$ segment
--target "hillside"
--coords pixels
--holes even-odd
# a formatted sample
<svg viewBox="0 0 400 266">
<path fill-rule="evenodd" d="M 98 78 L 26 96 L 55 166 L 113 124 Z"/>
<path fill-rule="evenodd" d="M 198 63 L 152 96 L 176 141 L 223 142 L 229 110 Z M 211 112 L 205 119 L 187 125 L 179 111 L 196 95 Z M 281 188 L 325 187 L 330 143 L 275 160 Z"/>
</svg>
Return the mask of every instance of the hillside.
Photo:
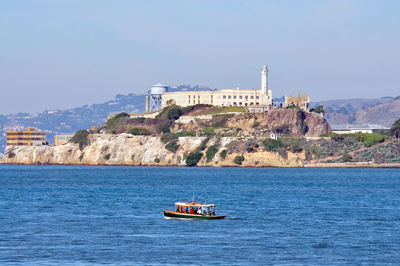
<svg viewBox="0 0 400 266">
<path fill-rule="evenodd" d="M 390 127 L 394 121 L 400 118 L 400 97 L 392 98 L 394 97 L 385 97 L 377 99 L 348 99 L 324 101 L 312 103 L 312 106 L 324 105 L 325 118 L 331 125 L 344 124 L 376 124 Z"/>
</svg>

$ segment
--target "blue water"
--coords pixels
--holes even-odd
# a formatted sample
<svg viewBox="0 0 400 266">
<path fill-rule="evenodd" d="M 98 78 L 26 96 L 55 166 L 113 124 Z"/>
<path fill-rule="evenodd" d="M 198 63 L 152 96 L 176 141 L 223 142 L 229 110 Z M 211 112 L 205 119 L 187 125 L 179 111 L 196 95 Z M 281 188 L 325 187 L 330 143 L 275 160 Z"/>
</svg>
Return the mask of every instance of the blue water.
<svg viewBox="0 0 400 266">
<path fill-rule="evenodd" d="M 392 169 L 272 169 L 109 167 L 36 166 L 15 166 L 1 165 L 0 173 L 0 264 L 166 264 L 319 264 L 400 264 L 400 170 Z M 192 183 L 196 183 L 196 200 L 217 204 L 217 214 L 228 214 L 228 219 L 217 221 L 197 221 L 165 220 L 162 215 L 163 209 L 171 209 L 174 201 L 192 201 Z"/>
</svg>

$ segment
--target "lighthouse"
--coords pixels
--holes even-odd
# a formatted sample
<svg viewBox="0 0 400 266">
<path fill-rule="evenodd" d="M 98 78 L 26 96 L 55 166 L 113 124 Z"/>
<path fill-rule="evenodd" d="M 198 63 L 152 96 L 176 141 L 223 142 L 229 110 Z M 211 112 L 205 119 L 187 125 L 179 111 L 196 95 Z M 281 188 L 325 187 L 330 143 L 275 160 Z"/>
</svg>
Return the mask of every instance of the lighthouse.
<svg viewBox="0 0 400 266">
<path fill-rule="evenodd" d="M 263 95 L 267 95 L 268 93 L 268 69 L 266 65 L 265 64 L 262 68 L 261 73 L 261 92 Z"/>
</svg>

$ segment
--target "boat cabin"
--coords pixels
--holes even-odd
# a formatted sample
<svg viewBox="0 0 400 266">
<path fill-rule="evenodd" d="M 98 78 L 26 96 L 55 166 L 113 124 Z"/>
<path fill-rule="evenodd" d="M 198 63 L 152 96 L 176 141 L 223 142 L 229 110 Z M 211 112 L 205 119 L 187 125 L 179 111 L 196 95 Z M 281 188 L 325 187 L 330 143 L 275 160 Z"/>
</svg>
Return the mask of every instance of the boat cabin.
<svg viewBox="0 0 400 266">
<path fill-rule="evenodd" d="M 175 212 L 178 213 L 191 214 L 196 215 L 200 215 L 215 216 L 215 204 L 205 204 L 194 202 L 190 203 L 186 203 L 176 202 L 175 205 Z"/>
</svg>

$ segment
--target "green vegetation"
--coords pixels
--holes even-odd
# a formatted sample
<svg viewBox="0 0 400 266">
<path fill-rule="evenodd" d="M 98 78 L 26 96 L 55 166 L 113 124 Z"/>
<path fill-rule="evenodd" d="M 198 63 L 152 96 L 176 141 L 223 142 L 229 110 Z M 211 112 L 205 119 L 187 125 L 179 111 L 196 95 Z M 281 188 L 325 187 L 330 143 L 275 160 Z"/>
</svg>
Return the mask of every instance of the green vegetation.
<svg viewBox="0 0 400 266">
<path fill-rule="evenodd" d="M 118 114 L 109 119 L 106 123 L 107 133 L 117 134 L 118 133 L 116 129 L 120 127 L 122 126 L 120 125 L 125 125 L 129 119 L 129 114 L 125 113 L 126 112 L 122 112 Z"/>
<path fill-rule="evenodd" d="M 171 107 L 168 111 L 167 114 L 167 118 L 171 120 L 175 120 L 180 119 L 178 118 L 182 115 L 182 111 L 179 107 L 173 106 L 175 107 Z"/>
<path fill-rule="evenodd" d="M 347 153 L 344 153 L 341 158 L 341 161 L 344 162 L 351 162 L 353 159 L 351 155 Z"/>
<path fill-rule="evenodd" d="M 144 122 L 146 118 L 144 117 L 136 117 L 131 119 L 132 121 L 136 121 L 140 123 L 143 123 Z"/>
<path fill-rule="evenodd" d="M 10 159 L 15 157 L 17 155 L 13 152 L 9 152 L 8 154 L 8 158 L 10 158 Z"/>
<path fill-rule="evenodd" d="M 199 152 L 205 150 L 207 146 L 207 144 L 210 139 L 210 137 L 209 139 L 208 137 L 204 139 L 199 146 L 199 147 L 196 148 L 196 152 Z"/>
<path fill-rule="evenodd" d="M 319 106 L 310 110 L 311 112 L 320 113 L 318 114 L 323 114 L 325 113 L 324 108 L 322 105 Z"/>
<path fill-rule="evenodd" d="M 220 152 L 220 157 L 224 160 L 225 159 L 227 154 L 227 150 L 225 149 Z"/>
<path fill-rule="evenodd" d="M 186 165 L 189 166 L 196 166 L 198 162 L 199 162 L 203 155 L 203 153 L 199 152 L 195 151 L 197 152 L 194 152 L 190 153 L 186 159 Z"/>
<path fill-rule="evenodd" d="M 207 149 L 206 154 L 207 162 L 210 162 L 218 151 L 218 147 L 217 145 L 213 145 L 211 146 Z"/>
<path fill-rule="evenodd" d="M 160 159 L 156 157 L 154 160 L 155 163 L 160 163 Z"/>
<path fill-rule="evenodd" d="M 269 151 L 277 151 L 279 147 L 282 147 L 282 142 L 279 140 L 270 139 L 267 139 L 263 140 L 263 145 L 264 145 L 266 150 Z"/>
<path fill-rule="evenodd" d="M 209 136 L 214 136 L 217 134 L 214 132 L 214 128 L 212 127 L 201 127 L 203 131 L 204 135 Z"/>
<path fill-rule="evenodd" d="M 84 157 L 85 152 L 84 154 L 84 152 L 79 156 L 79 160 L 82 161 Z"/>
<path fill-rule="evenodd" d="M 105 160 L 109 160 L 111 156 L 110 152 L 109 154 L 108 152 L 104 157 Z"/>
<path fill-rule="evenodd" d="M 244 156 L 236 156 L 234 159 L 234 163 L 239 164 L 237 165 L 242 165 L 242 163 L 245 159 Z"/>
<path fill-rule="evenodd" d="M 295 138 L 287 137 L 281 139 L 282 145 L 282 147 L 284 147 L 288 150 L 295 153 L 304 151 L 303 150 L 302 143 L 301 144 L 301 139 Z"/>
<path fill-rule="evenodd" d="M 161 138 L 161 141 L 164 143 L 166 143 L 172 140 L 176 139 L 180 137 L 187 136 L 196 136 L 196 132 L 194 131 L 179 131 L 181 132 L 169 133 L 164 133 Z"/>
<path fill-rule="evenodd" d="M 216 108 L 216 109 L 206 113 L 204 113 L 210 115 L 214 114 L 218 114 L 234 112 L 246 112 L 246 108 L 245 107 L 237 106 L 232 106 L 228 107 L 224 107 Z"/>
<path fill-rule="evenodd" d="M 148 129 L 139 127 L 135 127 L 133 128 L 132 128 L 127 132 L 128 134 L 137 135 L 150 135 L 151 133 Z"/>
<path fill-rule="evenodd" d="M 164 147 L 168 150 L 172 152 L 176 152 L 178 150 L 180 146 L 178 145 L 177 140 L 173 140 L 169 142 L 168 143 L 168 144 Z"/>
<path fill-rule="evenodd" d="M 369 147 L 385 141 L 387 137 L 388 136 L 374 133 L 370 134 L 366 133 L 358 133 L 356 134 L 359 140 L 363 142 L 364 146 Z"/>
<path fill-rule="evenodd" d="M 390 130 L 391 137 L 392 136 L 393 136 L 397 138 L 399 138 L 400 136 L 400 119 L 399 119 L 395 121 L 392 126 Z"/>
<path fill-rule="evenodd" d="M 89 131 L 84 129 L 85 130 L 80 130 L 76 132 L 74 136 L 72 137 L 71 141 L 74 143 L 79 144 L 79 149 L 82 150 L 83 150 L 84 147 L 89 144 L 88 135 L 89 135 Z"/>
<path fill-rule="evenodd" d="M 170 133 L 170 127 L 168 126 L 166 126 L 162 128 L 161 131 L 163 133 Z"/>
</svg>

